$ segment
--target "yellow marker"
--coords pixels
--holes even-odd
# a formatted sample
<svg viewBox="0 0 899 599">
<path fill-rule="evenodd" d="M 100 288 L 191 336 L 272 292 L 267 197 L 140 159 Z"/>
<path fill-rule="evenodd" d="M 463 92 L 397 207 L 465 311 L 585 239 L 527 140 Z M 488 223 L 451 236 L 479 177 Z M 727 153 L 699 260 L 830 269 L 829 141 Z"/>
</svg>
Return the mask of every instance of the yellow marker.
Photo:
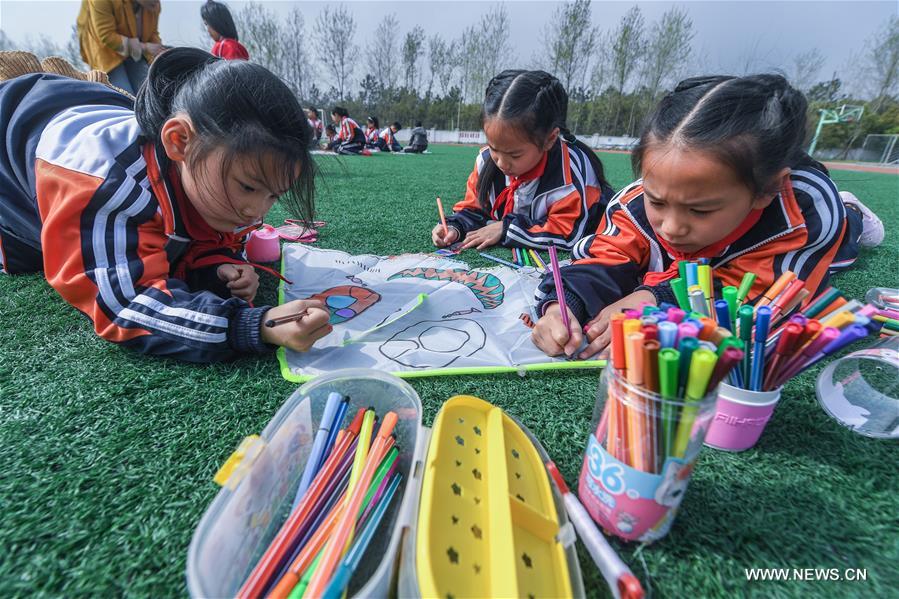
<svg viewBox="0 0 899 599">
<path fill-rule="evenodd" d="M 703 293 L 705 301 L 708 306 L 708 313 L 712 319 L 717 321 L 714 308 L 714 292 L 711 267 L 707 264 L 702 264 L 698 266 L 698 282 Z"/>
<path fill-rule="evenodd" d="M 641 331 L 642 325 L 641 321 L 638 319 L 626 319 L 623 323 L 623 331 L 625 339 L 631 333 L 636 333 Z"/>
<path fill-rule="evenodd" d="M 855 314 L 849 310 L 836 313 L 829 316 L 823 320 L 821 322 L 822 327 L 834 327 L 842 330 L 844 328 L 849 325 L 854 323 L 855 319 Z"/>
<path fill-rule="evenodd" d="M 683 408 L 677 430 L 673 452 L 675 457 L 684 458 L 689 444 L 690 436 L 698 409 L 697 403 L 705 397 L 709 381 L 717 361 L 717 355 L 710 350 L 702 348 L 694 351 L 691 357 L 690 367 L 686 386 L 685 399 L 686 404 Z"/>
</svg>

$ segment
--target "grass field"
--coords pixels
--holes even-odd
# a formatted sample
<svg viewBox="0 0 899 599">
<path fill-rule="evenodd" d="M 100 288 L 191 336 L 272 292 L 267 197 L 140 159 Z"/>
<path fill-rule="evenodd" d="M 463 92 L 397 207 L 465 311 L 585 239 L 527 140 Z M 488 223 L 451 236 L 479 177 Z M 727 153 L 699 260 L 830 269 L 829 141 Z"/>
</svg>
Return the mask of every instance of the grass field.
<svg viewBox="0 0 899 599">
<path fill-rule="evenodd" d="M 210 478 L 245 435 L 259 433 L 294 387 L 281 378 L 275 356 L 207 366 L 190 365 L 133 354 L 95 337 L 88 321 L 62 301 L 40 276 L 0 277 L 0 580 L 0 595 L 169 597 L 186 594 L 184 574 L 188 544 L 195 526 L 218 490 Z M 675 525 L 666 539 L 647 547 L 616 545 L 653 597 L 807 596 L 895 596 L 899 587 L 899 478 L 896 444 L 862 438 L 835 424 L 818 405 L 813 392 L 816 370 L 792 381 L 757 448 L 737 455 L 704 449 Z M 429 156 L 322 157 L 317 212 L 326 223 L 318 245 L 358 253 L 397 253 L 429 250 L 429 231 L 436 219 L 434 195 L 448 201 L 460 198 L 476 149 L 438 145 Z M 541 439 L 569 482 L 576 480 L 590 420 L 597 372 L 418 379 L 411 381 L 424 403 L 426 425 L 430 425 L 440 404 L 453 394 L 468 393 L 487 399 L 519 418 Z M 899 176 L 834 171 L 837 184 L 868 202 L 887 222 L 887 240 L 880 248 L 864 252 L 853 271 L 838 276 L 833 283 L 858 298 L 871 286 L 898 286 Z M 747 582 L 743 568 L 867 568 L 867 582 Z M 619 188 L 632 178 L 627 155 L 602 154 L 611 183 Z M 581 547 L 581 562 L 590 596 L 607 596 L 602 578 Z M 267 280 L 257 304 L 275 301 L 275 283 Z M 463 255 L 472 265 L 487 265 L 480 257 Z M 267 222 L 279 222 L 285 215 L 276 209 Z"/>
</svg>

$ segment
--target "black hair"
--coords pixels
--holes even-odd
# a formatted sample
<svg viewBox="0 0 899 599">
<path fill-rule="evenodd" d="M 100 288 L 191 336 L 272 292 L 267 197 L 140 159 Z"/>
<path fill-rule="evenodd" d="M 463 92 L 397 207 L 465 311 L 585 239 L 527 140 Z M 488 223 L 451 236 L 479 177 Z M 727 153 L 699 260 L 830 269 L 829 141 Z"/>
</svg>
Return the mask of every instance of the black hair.
<svg viewBox="0 0 899 599">
<path fill-rule="evenodd" d="M 392 125 L 398 130 L 402 129 L 402 126 L 400 122 L 398 121 L 394 121 Z"/>
<path fill-rule="evenodd" d="M 332 124 L 330 123 L 325 126 L 326 133 L 328 131 L 336 133 L 336 127 Z"/>
<path fill-rule="evenodd" d="M 204 22 L 223 37 L 232 39 L 239 40 L 237 30 L 231 14 L 228 8 L 222 3 L 212 0 L 208 0 L 201 6 L 201 17 Z"/>
<path fill-rule="evenodd" d="M 779 190 L 781 182 L 774 177 L 785 167 L 811 166 L 827 174 L 827 169 L 808 155 L 803 148 L 806 134 L 807 102 L 803 94 L 791 86 L 784 77 L 774 74 L 761 74 L 742 77 L 724 76 L 697 77 L 684 80 L 663 98 L 650 116 L 632 153 L 632 163 L 635 174 L 641 174 L 644 155 L 648 147 L 675 144 L 709 153 L 719 161 L 733 168 L 740 180 L 752 191 L 754 196 Z"/>
<path fill-rule="evenodd" d="M 318 111 L 315 107 L 309 106 L 304 109 L 307 111 L 312 111 L 316 116 L 317 119 L 318 115 Z"/>
<path fill-rule="evenodd" d="M 335 114 L 341 117 L 348 117 L 349 115 L 348 110 L 344 107 L 338 106 L 334 106 L 332 109 L 331 114 Z"/>
<path fill-rule="evenodd" d="M 278 190 L 284 181 L 290 181 L 289 191 L 279 199 L 295 217 L 311 222 L 314 210 L 314 180 L 317 171 L 309 150 L 312 132 L 306 117 L 293 93 L 278 77 L 260 65 L 245 61 L 227 61 L 195 48 L 172 48 L 159 55 L 150 66 L 148 77 L 138 92 L 135 102 L 135 114 L 143 137 L 158 144 L 163 126 L 174 114 L 183 113 L 187 115 L 196 134 L 188 150 L 187 165 L 196 169 L 213 150 L 224 148 L 221 174 L 223 179 L 235 159 L 245 157 L 256 160 L 257 174 L 272 191 Z M 263 159 L 271 159 L 275 166 L 274 173 L 264 168 Z"/>
<path fill-rule="evenodd" d="M 422 127 L 422 121 L 415 121 L 414 127 Z"/>
<path fill-rule="evenodd" d="M 554 128 L 558 127 L 562 138 L 571 145 L 577 146 L 588 158 L 602 188 L 610 187 L 604 176 L 604 167 L 595 152 L 571 133 L 566 126 L 568 102 L 568 95 L 560 81 L 545 71 L 505 70 L 491 79 L 487 87 L 481 114 L 481 123 L 493 118 L 500 118 L 511 127 L 515 127 L 539 147 L 543 146 Z M 483 210 L 490 212 L 489 195 L 493 180 L 499 170 L 492 158 L 488 155 L 483 169 L 478 178 L 478 201 Z"/>
<path fill-rule="evenodd" d="M 373 124 L 375 128 L 379 128 L 379 119 L 374 116 L 370 116 L 366 118 L 369 121 Z"/>
</svg>

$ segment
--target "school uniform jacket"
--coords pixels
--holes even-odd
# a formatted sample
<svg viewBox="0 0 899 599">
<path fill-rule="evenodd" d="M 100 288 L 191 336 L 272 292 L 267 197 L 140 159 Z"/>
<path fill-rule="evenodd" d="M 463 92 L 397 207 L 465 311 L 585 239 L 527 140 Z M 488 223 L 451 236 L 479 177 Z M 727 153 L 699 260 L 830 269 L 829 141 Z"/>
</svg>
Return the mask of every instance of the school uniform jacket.
<svg viewBox="0 0 899 599">
<path fill-rule="evenodd" d="M 392 147 L 397 144 L 394 133 L 389 126 L 381 130 L 379 137 L 382 140 L 386 143 L 387 147 Z"/>
<path fill-rule="evenodd" d="M 177 278 L 181 259 L 196 240 L 192 239 L 199 217 L 183 194 L 177 174 L 161 148 L 144 142 L 128 99 L 99 84 L 43 74 L 20 77 L 0 84 L 0 121 L 7 133 L 7 146 L 0 151 L 0 250 L 7 273 L 43 271 L 49 283 L 63 298 L 90 319 L 98 336 L 143 352 L 198 362 L 222 361 L 244 352 L 261 352 L 273 349 L 259 339 L 260 322 L 267 307 L 253 308 L 243 300 L 232 297 L 215 273 L 217 262 L 231 262 L 242 255 L 239 235 L 222 234 L 222 248 L 212 244 L 202 254 L 207 264 Z"/>
<path fill-rule="evenodd" d="M 447 218 L 447 224 L 456 228 L 462 240 L 469 231 L 481 228 L 491 221 L 503 221 L 501 244 L 508 247 L 548 248 L 551 244 L 560 249 L 569 250 L 583 237 L 594 232 L 605 204 L 614 195 L 610 187 L 601 190 L 599 181 L 589 159 L 581 149 L 560 139 L 549 151 L 543 175 L 536 179 L 524 183 L 515 191 L 513 207 L 508 214 L 499 214 L 495 206 L 496 199 L 511 180 L 497 169 L 489 193 L 491 212 L 486 212 L 479 206 L 477 190 L 479 178 L 490 155 L 488 147 L 482 148 L 476 160 L 475 167 L 468 179 L 465 198 L 453 207 L 455 214 Z"/>
<path fill-rule="evenodd" d="M 366 144 L 376 144 L 379 138 L 379 129 L 375 127 L 371 127 L 366 129 L 365 134 L 365 140 Z"/>
<path fill-rule="evenodd" d="M 341 121 L 336 140 L 337 140 L 344 144 L 357 143 L 363 144 L 365 140 L 364 133 L 357 123 L 351 117 L 343 117 Z"/>
<path fill-rule="evenodd" d="M 757 223 L 710 261 L 716 278 L 716 286 L 739 286 L 745 272 L 757 274 L 748 301 L 754 302 L 785 271 L 793 271 L 815 295 L 826 286 L 830 271 L 851 266 L 857 254 L 856 238 L 849 231 L 846 210 L 832 181 L 826 173 L 809 166 L 794 170 L 789 177 L 790 182 L 763 211 Z M 661 245 L 646 216 L 642 180 L 638 180 L 619 192 L 609 204 L 597 231 L 576 245 L 572 254 L 574 262 L 561 270 L 567 304 L 581 323 L 594 317 L 605 307 L 638 289 L 646 272 L 667 271 L 674 259 Z M 543 313 L 547 304 L 557 299 L 552 277 L 547 276 L 537 290 L 539 314 Z M 657 302 L 677 303 L 667 279 L 659 284 L 645 287 L 655 295 Z"/>
</svg>

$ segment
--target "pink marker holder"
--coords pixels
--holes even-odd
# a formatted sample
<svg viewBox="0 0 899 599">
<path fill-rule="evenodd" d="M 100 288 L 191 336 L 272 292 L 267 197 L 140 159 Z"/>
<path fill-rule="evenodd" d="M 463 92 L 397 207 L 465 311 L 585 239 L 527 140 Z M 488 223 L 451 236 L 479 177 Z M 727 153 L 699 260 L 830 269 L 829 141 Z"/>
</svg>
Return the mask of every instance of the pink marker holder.
<svg viewBox="0 0 899 599">
<path fill-rule="evenodd" d="M 270 225 L 265 224 L 259 229 L 252 232 L 246 245 L 247 258 L 253 262 L 276 262 L 280 260 L 280 235 L 278 231 Z"/>
<path fill-rule="evenodd" d="M 757 442 L 771 417 L 781 396 L 782 386 L 772 391 L 759 392 L 738 388 L 722 382 L 719 387 L 719 392 L 714 416 L 704 442 L 706 446 L 721 450 L 737 452 L 752 448 Z"/>
</svg>

